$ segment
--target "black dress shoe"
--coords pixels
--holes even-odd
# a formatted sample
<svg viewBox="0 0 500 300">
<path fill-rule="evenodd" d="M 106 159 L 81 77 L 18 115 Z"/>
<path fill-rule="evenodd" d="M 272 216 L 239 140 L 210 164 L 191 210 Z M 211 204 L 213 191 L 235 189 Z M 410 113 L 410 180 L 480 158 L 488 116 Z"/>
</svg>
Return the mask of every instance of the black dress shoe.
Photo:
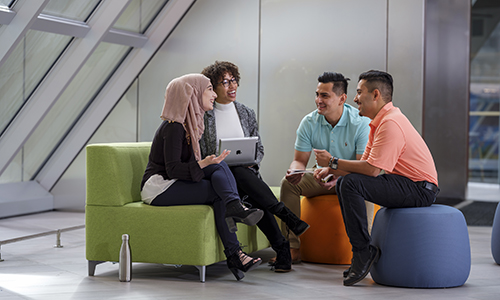
<svg viewBox="0 0 500 300">
<path fill-rule="evenodd" d="M 347 278 L 346 276 L 343 282 L 344 286 L 349 286 L 353 285 L 357 283 L 366 277 L 372 266 L 378 259 L 380 255 L 380 249 L 370 244 L 368 253 L 358 252 L 354 252 L 351 266 L 348 270 Z"/>
<path fill-rule="evenodd" d="M 346 269 L 343 271 L 343 277 L 344 279 L 347 278 L 350 271 L 350 268 Z"/>
</svg>

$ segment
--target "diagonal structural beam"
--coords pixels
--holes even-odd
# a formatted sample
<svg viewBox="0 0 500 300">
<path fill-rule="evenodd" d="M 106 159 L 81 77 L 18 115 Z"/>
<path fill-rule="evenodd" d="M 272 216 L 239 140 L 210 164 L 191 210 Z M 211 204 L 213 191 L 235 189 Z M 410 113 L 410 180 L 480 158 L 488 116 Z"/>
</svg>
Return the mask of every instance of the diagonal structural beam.
<svg viewBox="0 0 500 300">
<path fill-rule="evenodd" d="M 16 11 L 14 16 L 8 25 L 0 35 L 0 40 L 2 41 L 0 44 L 0 68 L 4 64 L 11 52 L 15 49 L 17 45 L 22 39 L 35 21 L 36 21 L 38 16 L 48 2 L 50 0 L 36 1 L 23 0 L 25 1 L 20 1 L 13 7 Z"/>
<path fill-rule="evenodd" d="M 40 14 L 37 18 L 33 25 L 30 29 L 58 34 L 71 36 L 79 38 L 84 38 L 87 34 L 90 28 L 85 22 L 83 22 L 62 18 L 52 16 L 43 14 Z"/>
<path fill-rule="evenodd" d="M 5 9 L 2 7 L 0 7 L 0 25 L 6 25 L 10 24 L 10 23 L 15 16 L 16 14 L 15 12 L 9 9 Z"/>
<path fill-rule="evenodd" d="M 157 17 L 146 33 L 147 40 L 142 47 L 133 49 L 108 82 L 80 119 L 76 125 L 54 153 L 38 175 L 36 179 L 44 188 L 50 191 L 57 181 L 62 175 L 66 169 L 85 146 L 87 142 L 98 128 L 138 75 L 157 50 L 196 0 L 170 0 Z"/>
<path fill-rule="evenodd" d="M 103 1 L 97 10 L 95 14 L 88 23 L 90 30 L 84 38 L 79 39 L 75 39 L 68 49 L 54 67 L 46 79 L 29 100 L 4 133 L 0 140 L 0 175 L 4 172 L 6 168 L 18 152 L 53 105 L 58 99 L 88 59 L 131 0 L 124 0 L 122 1 Z"/>
</svg>

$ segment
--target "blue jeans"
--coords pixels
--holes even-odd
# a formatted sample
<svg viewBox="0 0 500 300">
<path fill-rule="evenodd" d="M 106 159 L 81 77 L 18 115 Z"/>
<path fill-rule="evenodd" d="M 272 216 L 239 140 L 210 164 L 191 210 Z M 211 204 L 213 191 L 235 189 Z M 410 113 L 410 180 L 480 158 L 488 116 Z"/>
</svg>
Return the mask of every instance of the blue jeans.
<svg viewBox="0 0 500 300">
<path fill-rule="evenodd" d="M 336 185 L 337 192 L 347 234 L 349 237 L 353 252 L 366 251 L 370 244 L 371 238 L 368 232 L 365 200 L 369 201 L 388 208 L 418 207 L 430 206 L 434 202 L 436 195 L 434 192 L 418 185 L 411 180 L 405 177 L 397 175 L 389 174 L 380 175 L 376 177 L 353 173 L 339 178 Z"/>
<path fill-rule="evenodd" d="M 203 169 L 205 176 L 200 182 L 196 182 L 184 180 L 178 180 L 164 192 L 156 197 L 150 205 L 157 206 L 196 205 L 212 205 L 214 210 L 214 216 L 217 230 L 225 249 L 224 252 L 227 257 L 233 254 L 240 249 L 236 234 L 230 232 L 225 221 L 226 205 L 229 201 L 239 200 L 238 192 L 235 180 L 225 161 L 218 164 L 213 164 L 208 166 Z"/>
</svg>

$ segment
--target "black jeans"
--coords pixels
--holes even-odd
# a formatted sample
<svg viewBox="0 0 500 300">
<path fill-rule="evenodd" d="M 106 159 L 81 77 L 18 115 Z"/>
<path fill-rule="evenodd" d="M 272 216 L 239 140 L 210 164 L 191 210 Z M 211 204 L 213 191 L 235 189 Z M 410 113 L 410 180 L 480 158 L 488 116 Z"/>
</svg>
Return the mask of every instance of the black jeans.
<svg viewBox="0 0 500 300">
<path fill-rule="evenodd" d="M 240 246 L 235 233 L 230 233 L 226 221 L 225 223 L 226 204 L 231 201 L 239 198 L 237 187 L 234 178 L 225 161 L 218 164 L 209 165 L 203 169 L 205 176 L 200 182 L 196 182 L 184 180 L 178 180 L 165 191 L 154 199 L 151 204 L 155 206 L 197 205 L 213 205 L 215 222 L 217 230 L 223 244 L 226 257 L 230 256 L 240 249 Z"/>
<path fill-rule="evenodd" d="M 230 168 L 236 180 L 237 186 L 241 197 L 248 196 L 244 201 L 251 204 L 253 208 L 260 208 L 264 213 L 262 218 L 257 224 L 258 228 L 263 232 L 273 247 L 279 247 L 282 243 L 286 241 L 280 230 L 273 213 L 280 204 L 267 184 L 253 171 L 247 167 L 238 166 Z"/>
<path fill-rule="evenodd" d="M 349 174 L 338 179 L 336 186 L 337 192 L 347 234 L 349 237 L 353 252 L 365 251 L 369 247 L 371 240 L 367 227 L 367 220 L 365 204 L 365 200 L 369 201 L 388 208 L 418 207 L 430 206 L 434 202 L 436 195 L 434 192 L 418 185 L 410 179 L 402 176 L 390 174 L 386 174 L 375 177 L 359 174 Z"/>
</svg>

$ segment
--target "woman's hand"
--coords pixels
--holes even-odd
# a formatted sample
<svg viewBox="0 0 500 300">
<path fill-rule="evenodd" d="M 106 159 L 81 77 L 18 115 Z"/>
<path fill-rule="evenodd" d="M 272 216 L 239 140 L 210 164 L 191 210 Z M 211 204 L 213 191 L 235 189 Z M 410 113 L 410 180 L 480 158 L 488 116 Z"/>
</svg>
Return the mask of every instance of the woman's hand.
<svg viewBox="0 0 500 300">
<path fill-rule="evenodd" d="M 202 160 L 198 161 L 198 163 L 201 169 L 202 169 L 209 165 L 214 164 L 218 164 L 222 161 L 229 155 L 231 151 L 225 149 L 220 155 L 216 157 L 215 155 L 210 155 L 206 157 Z"/>
</svg>

